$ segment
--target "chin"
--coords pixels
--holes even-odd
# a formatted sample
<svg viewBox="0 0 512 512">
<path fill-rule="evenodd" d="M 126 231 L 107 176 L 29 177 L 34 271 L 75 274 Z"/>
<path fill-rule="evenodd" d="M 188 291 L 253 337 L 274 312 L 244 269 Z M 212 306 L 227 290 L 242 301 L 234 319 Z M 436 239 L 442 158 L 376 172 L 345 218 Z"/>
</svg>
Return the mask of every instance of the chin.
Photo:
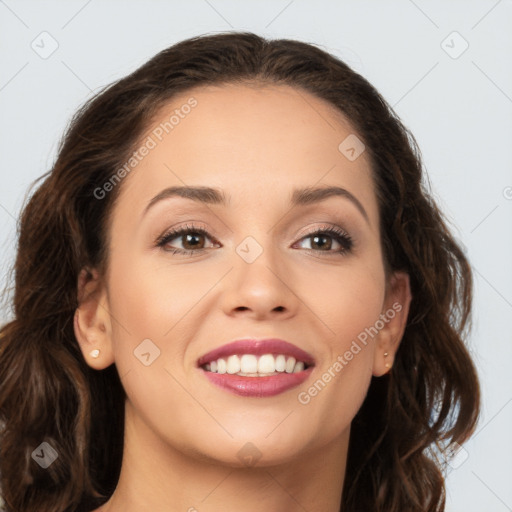
<svg viewBox="0 0 512 512">
<path fill-rule="evenodd" d="M 290 436 L 290 430 L 281 425 L 278 429 L 283 428 L 283 432 L 279 435 L 275 432 L 271 433 L 274 427 L 261 431 L 246 429 L 244 435 L 232 431 L 233 439 L 221 432 L 219 436 L 209 438 L 209 446 L 197 447 L 195 455 L 210 463 L 224 465 L 232 467 L 258 467 L 273 466 L 289 462 L 303 455 L 305 447 L 310 445 L 304 439 L 304 431 L 301 436 Z"/>
</svg>

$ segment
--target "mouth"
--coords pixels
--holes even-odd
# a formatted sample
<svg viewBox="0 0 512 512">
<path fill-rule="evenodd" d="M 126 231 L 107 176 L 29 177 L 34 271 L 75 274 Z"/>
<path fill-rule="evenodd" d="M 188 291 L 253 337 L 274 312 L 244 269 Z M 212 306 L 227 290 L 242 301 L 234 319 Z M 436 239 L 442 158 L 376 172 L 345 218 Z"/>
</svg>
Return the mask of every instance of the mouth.
<svg viewBox="0 0 512 512">
<path fill-rule="evenodd" d="M 230 355 L 227 359 L 221 358 L 212 361 L 201 366 L 205 371 L 220 374 L 229 374 L 247 377 L 263 377 L 277 375 L 281 373 L 291 374 L 300 372 L 312 366 L 302 361 L 298 361 L 292 356 L 287 356 L 283 354 L 266 354 L 259 356 L 252 354 L 235 355 Z"/>
<path fill-rule="evenodd" d="M 199 358 L 197 364 L 209 381 L 226 390 L 239 395 L 260 397 L 276 395 L 300 384 L 309 377 L 315 364 L 314 358 L 308 353 L 289 343 L 279 339 L 271 339 L 261 340 L 245 339 L 230 343 L 212 351 Z"/>
</svg>

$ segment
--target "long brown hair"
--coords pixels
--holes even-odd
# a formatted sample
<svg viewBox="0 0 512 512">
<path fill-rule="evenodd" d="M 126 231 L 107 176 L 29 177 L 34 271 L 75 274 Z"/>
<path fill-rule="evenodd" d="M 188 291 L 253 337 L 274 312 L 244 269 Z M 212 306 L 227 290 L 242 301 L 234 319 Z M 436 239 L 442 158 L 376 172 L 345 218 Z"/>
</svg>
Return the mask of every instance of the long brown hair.
<svg viewBox="0 0 512 512">
<path fill-rule="evenodd" d="M 20 217 L 13 301 L 14 319 L 0 330 L 0 487 L 8 512 L 55 512 L 91 510 L 107 500 L 117 484 L 122 458 L 125 394 L 114 364 L 102 371 L 92 370 L 85 362 L 74 335 L 73 317 L 77 304 L 77 278 L 83 267 L 105 270 L 108 261 L 106 225 L 122 183 L 99 200 L 94 192 L 112 177 L 128 159 L 156 113 L 177 94 L 202 85 L 251 82 L 289 85 L 325 99 L 347 117 L 369 153 L 379 204 L 382 241 L 387 268 L 408 272 L 413 296 L 407 326 L 391 372 L 380 378 L 373 377 L 364 403 L 353 420 L 342 500 L 342 512 L 439 512 L 444 510 L 445 496 L 443 471 L 430 453 L 444 442 L 463 443 L 474 431 L 479 414 L 480 394 L 476 370 L 464 342 L 470 323 L 472 299 L 472 276 L 468 261 L 431 196 L 416 141 L 375 88 L 343 62 L 313 44 L 287 39 L 269 40 L 252 33 L 232 32 L 191 38 L 163 50 L 130 75 L 104 88 L 75 114 L 60 145 L 57 160 L 28 201 Z M 33 451 L 45 441 L 59 454 L 46 470 L 34 462 Z"/>
</svg>

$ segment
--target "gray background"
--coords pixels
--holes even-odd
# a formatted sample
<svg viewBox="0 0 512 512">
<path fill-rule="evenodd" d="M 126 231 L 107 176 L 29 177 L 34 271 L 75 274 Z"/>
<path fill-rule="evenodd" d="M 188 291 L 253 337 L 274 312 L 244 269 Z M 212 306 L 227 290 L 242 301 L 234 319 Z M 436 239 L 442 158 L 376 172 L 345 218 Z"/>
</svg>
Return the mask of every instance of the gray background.
<svg viewBox="0 0 512 512">
<path fill-rule="evenodd" d="M 51 167 L 60 137 L 73 112 L 100 87 L 132 71 L 157 52 L 175 42 L 194 35 L 231 30 L 250 30 L 266 36 L 295 38 L 315 43 L 340 57 L 374 84 L 392 105 L 419 142 L 435 196 L 453 226 L 454 234 L 463 244 L 476 275 L 474 327 L 469 344 L 478 366 L 483 390 L 483 412 L 476 435 L 464 446 L 448 476 L 447 512 L 512 511 L 512 376 L 512 339 L 510 322 L 512 307 L 512 0 L 450 1 L 399 0 L 393 1 L 350 1 L 300 0 L 258 1 L 196 0 L 188 2 L 165 1 L 44 1 L 0 0 L 0 178 L 0 286 L 6 285 L 6 274 L 13 261 L 16 235 L 16 219 L 31 182 Z M 6 306 L 0 312 L 0 324 L 11 316 Z"/>
</svg>

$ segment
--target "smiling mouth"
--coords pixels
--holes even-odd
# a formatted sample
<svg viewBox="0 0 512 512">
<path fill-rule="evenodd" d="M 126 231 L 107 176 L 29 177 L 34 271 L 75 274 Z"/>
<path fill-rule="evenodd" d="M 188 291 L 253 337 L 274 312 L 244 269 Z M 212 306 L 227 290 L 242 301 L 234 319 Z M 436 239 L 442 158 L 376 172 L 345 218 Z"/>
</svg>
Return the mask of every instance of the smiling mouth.
<svg viewBox="0 0 512 512">
<path fill-rule="evenodd" d="M 266 377 L 283 374 L 290 374 L 302 372 L 313 365 L 307 363 L 303 361 L 297 360 L 294 357 L 283 354 L 269 354 L 260 355 L 250 354 L 232 355 L 226 358 L 222 357 L 204 364 L 200 367 L 207 372 L 219 374 L 230 374 L 245 377 Z"/>
</svg>

